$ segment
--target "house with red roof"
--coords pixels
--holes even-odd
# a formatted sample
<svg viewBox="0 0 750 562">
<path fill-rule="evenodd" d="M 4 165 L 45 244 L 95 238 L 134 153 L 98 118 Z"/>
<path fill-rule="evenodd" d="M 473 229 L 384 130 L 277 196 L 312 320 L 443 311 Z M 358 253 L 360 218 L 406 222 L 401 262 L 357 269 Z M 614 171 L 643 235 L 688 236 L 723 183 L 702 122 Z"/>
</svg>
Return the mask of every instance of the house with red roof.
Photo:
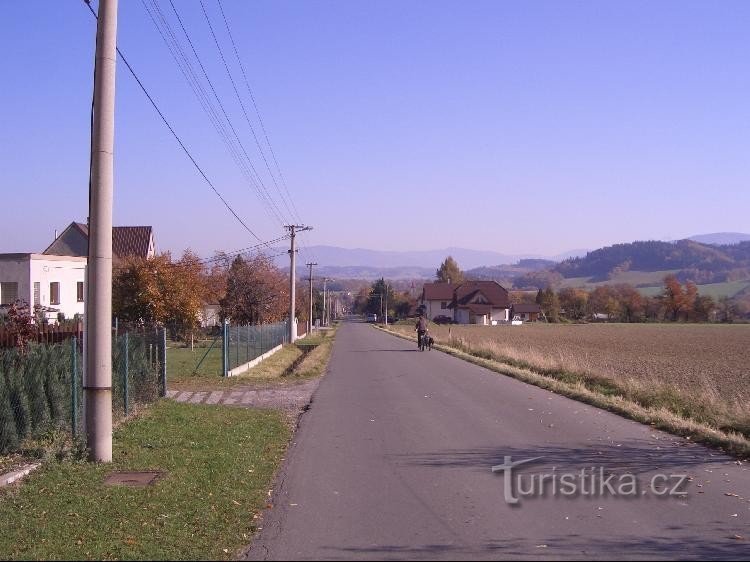
<svg viewBox="0 0 750 562">
<path fill-rule="evenodd" d="M 495 281 L 467 281 L 461 284 L 441 283 L 425 283 L 422 294 L 421 301 L 425 308 L 425 315 L 432 320 L 439 316 L 446 316 L 452 319 L 455 323 L 464 324 L 494 325 L 511 321 L 511 303 L 508 291 Z"/>
</svg>

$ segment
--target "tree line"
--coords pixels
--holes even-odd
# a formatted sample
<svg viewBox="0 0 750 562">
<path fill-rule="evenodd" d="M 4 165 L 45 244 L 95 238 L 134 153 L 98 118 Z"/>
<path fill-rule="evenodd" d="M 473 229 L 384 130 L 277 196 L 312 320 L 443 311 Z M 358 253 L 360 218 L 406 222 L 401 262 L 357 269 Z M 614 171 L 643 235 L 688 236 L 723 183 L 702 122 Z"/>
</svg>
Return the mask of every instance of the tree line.
<svg viewBox="0 0 750 562">
<path fill-rule="evenodd" d="M 750 304 L 740 300 L 723 297 L 717 300 L 709 295 L 701 295 L 697 285 L 690 281 L 683 284 L 675 275 L 668 275 L 664 280 L 663 288 L 660 294 L 655 296 L 645 296 L 630 284 L 601 285 L 589 291 L 581 288 L 566 288 L 556 291 L 549 287 L 538 290 L 535 301 L 541 308 L 548 320 L 552 322 L 564 321 L 603 320 L 625 322 L 682 322 L 734 322 L 747 316 L 750 312 Z"/>
<path fill-rule="evenodd" d="M 230 256 L 220 252 L 207 263 L 190 250 L 185 250 L 179 259 L 173 260 L 167 251 L 150 259 L 128 258 L 116 268 L 113 277 L 113 316 L 124 322 L 139 324 L 156 324 L 166 326 L 173 338 L 184 338 L 200 327 L 206 305 L 218 305 L 220 321 L 227 319 L 239 324 L 259 324 L 283 321 L 289 317 L 289 275 L 274 264 L 272 258 L 263 254 Z M 307 322 L 309 314 L 309 292 L 298 288 L 296 295 L 297 322 Z M 321 306 L 314 290 L 315 309 Z"/>
</svg>

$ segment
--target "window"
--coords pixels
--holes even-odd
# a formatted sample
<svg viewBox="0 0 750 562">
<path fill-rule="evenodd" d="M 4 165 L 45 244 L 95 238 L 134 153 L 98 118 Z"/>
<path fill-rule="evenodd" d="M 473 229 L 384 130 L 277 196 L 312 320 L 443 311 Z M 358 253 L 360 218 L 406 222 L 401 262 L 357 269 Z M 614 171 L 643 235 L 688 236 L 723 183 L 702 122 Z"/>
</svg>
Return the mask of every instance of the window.
<svg viewBox="0 0 750 562">
<path fill-rule="evenodd" d="M 84 283 L 82 282 L 77 282 L 77 302 L 84 302 Z"/>
<path fill-rule="evenodd" d="M 60 282 L 50 282 L 50 305 L 60 305 Z"/>
<path fill-rule="evenodd" d="M 0 305 L 10 305 L 14 303 L 18 298 L 18 282 L 0 282 Z"/>
<path fill-rule="evenodd" d="M 442 301 L 441 304 L 441 309 L 444 310 L 448 308 L 448 304 L 447 301 Z"/>
<path fill-rule="evenodd" d="M 40 282 L 34 282 L 34 306 L 42 305 L 41 304 L 41 295 Z"/>
</svg>

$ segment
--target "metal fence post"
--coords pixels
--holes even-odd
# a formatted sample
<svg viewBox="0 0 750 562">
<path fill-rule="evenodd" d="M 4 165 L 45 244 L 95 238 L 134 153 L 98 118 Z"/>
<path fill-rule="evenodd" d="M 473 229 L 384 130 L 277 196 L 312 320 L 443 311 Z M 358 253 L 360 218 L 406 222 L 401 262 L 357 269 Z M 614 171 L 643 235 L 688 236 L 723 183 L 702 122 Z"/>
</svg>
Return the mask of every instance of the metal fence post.
<svg viewBox="0 0 750 562">
<path fill-rule="evenodd" d="M 128 382 L 129 376 L 129 332 L 124 333 L 124 367 L 123 380 L 124 402 L 124 413 L 127 417 L 129 413 L 129 386 Z"/>
<path fill-rule="evenodd" d="M 236 332 L 237 332 L 237 344 L 236 361 L 236 365 L 240 365 L 240 353 L 241 331 L 241 325 L 238 324 Z"/>
<path fill-rule="evenodd" d="M 228 370 L 227 366 L 228 364 L 228 344 L 227 340 L 228 324 L 225 320 L 222 326 L 222 376 L 227 376 Z"/>
<path fill-rule="evenodd" d="M 71 420 L 72 424 L 72 435 L 74 439 L 77 437 L 78 415 L 77 377 L 77 339 L 75 336 L 71 338 L 71 349 L 72 353 L 71 364 L 72 371 L 71 376 L 71 404 L 72 408 L 71 412 L 72 416 Z"/>
<path fill-rule="evenodd" d="M 161 376 L 161 396 L 165 397 L 167 393 L 167 359 L 166 355 L 167 347 L 167 331 L 165 326 L 162 330 L 162 353 Z"/>
</svg>

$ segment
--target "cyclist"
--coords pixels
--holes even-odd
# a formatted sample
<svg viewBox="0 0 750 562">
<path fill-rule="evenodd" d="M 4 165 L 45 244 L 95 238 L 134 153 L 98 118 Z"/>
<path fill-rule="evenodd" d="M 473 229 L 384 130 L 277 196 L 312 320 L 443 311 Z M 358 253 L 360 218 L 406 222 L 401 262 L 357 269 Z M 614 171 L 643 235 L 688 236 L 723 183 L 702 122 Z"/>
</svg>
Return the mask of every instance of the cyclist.
<svg viewBox="0 0 750 562">
<path fill-rule="evenodd" d="M 422 339 L 427 331 L 427 322 L 426 318 L 421 314 L 418 318 L 415 328 L 415 331 L 417 331 L 418 338 L 417 339 L 418 348 L 421 349 L 422 347 Z"/>
</svg>

